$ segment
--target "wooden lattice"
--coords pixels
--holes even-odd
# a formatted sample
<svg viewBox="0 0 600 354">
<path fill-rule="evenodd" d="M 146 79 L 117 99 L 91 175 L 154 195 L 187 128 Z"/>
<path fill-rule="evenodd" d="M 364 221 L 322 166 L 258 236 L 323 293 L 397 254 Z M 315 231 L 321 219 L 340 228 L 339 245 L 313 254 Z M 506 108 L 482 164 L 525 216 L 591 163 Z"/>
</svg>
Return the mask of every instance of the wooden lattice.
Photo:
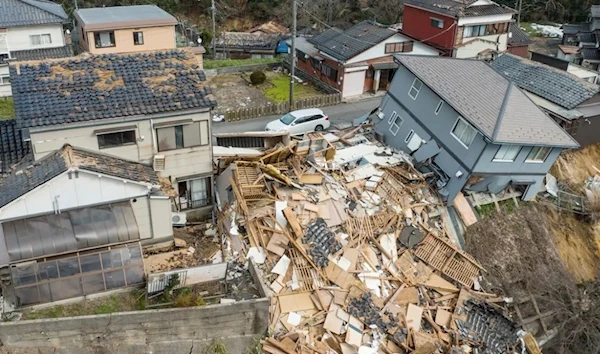
<svg viewBox="0 0 600 354">
<path fill-rule="evenodd" d="M 298 250 L 292 248 L 288 250 L 290 259 L 300 287 L 295 291 L 300 292 L 305 292 L 317 290 L 325 285 L 324 281 L 321 277 Z"/>
<path fill-rule="evenodd" d="M 431 266 L 449 277 L 470 288 L 471 288 L 474 282 L 474 278 L 478 276 L 479 272 L 483 269 L 472 257 L 458 249 L 449 242 L 429 233 L 415 251 L 415 255 Z"/>
</svg>

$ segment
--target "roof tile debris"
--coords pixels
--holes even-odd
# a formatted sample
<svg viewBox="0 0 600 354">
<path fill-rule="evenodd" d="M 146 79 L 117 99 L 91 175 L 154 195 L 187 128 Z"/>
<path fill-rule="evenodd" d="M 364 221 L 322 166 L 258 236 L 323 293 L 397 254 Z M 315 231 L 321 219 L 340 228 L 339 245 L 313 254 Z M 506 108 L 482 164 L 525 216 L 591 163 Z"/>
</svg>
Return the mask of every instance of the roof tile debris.
<svg viewBox="0 0 600 354">
<path fill-rule="evenodd" d="M 156 174 L 151 166 L 122 159 L 112 156 L 73 147 L 67 144 L 60 149 L 36 161 L 26 158 L 12 168 L 10 174 L 0 182 L 0 207 L 4 206 L 70 169 L 75 168 L 104 174 L 137 182 L 147 183 L 154 186 L 161 186 Z"/>
<path fill-rule="evenodd" d="M 280 35 L 265 34 L 259 33 L 231 32 L 223 32 L 216 40 L 217 49 L 226 48 L 242 48 L 275 49 L 280 39 Z"/>
<path fill-rule="evenodd" d="M 481 5 L 473 6 L 471 5 L 477 1 L 475 0 L 460 1 L 450 0 L 405 0 L 405 5 L 417 7 L 455 17 L 467 17 L 484 16 L 508 14 L 513 14 L 517 13 L 514 9 L 494 3 L 487 5 Z"/>
<path fill-rule="evenodd" d="M 30 142 L 23 141 L 23 138 L 20 130 L 16 128 L 16 121 L 13 119 L 6 119 L 4 120 L 0 120 L 0 173 L 7 173 L 10 169 L 11 166 L 19 162 L 32 151 Z"/>
<path fill-rule="evenodd" d="M 310 39 L 309 42 L 313 43 L 318 49 L 331 56 L 339 60 L 344 61 L 351 58 L 382 41 L 396 34 L 398 32 L 385 26 L 369 21 L 363 21 L 346 30 L 341 30 L 336 28 L 332 28 Z"/>
<path fill-rule="evenodd" d="M 288 28 L 274 21 L 269 21 L 267 22 L 262 24 L 254 27 L 247 31 L 248 33 L 261 32 L 265 33 L 266 34 L 287 34 L 290 32 Z"/>
<path fill-rule="evenodd" d="M 303 141 L 272 147 L 259 156 L 226 158 L 219 161 L 219 167 L 229 179 L 233 193 L 222 196 L 223 205 L 218 222 L 231 249 L 225 251 L 225 258 L 245 265 L 250 257 L 258 266 L 258 276 L 266 286 L 270 300 L 270 337 L 262 341 L 262 350 L 267 353 L 361 352 L 368 353 L 445 353 L 476 352 L 497 354 L 500 346 L 507 352 L 521 352 L 521 343 L 516 334 L 516 325 L 502 312 L 508 306 L 484 288 L 479 292 L 471 289 L 482 270 L 478 262 L 459 248 L 447 235 L 442 215 L 438 210 L 440 199 L 428 186 L 423 175 L 414 168 L 410 156 L 380 145 L 364 126 L 325 134 L 308 133 Z M 416 237 L 405 245 L 398 240 L 404 229 L 417 230 L 426 237 Z M 487 301 L 496 301 L 492 308 Z"/>
<path fill-rule="evenodd" d="M 491 63 L 492 68 L 513 82 L 521 88 L 567 109 L 572 109 L 590 98 L 600 92 L 600 86 L 588 82 L 564 71 L 539 63 L 523 58 L 509 54 L 503 54 Z"/>
<path fill-rule="evenodd" d="M 483 61 L 475 60 L 420 56 L 396 55 L 396 60 L 403 65 L 441 97 L 482 133 L 494 142 L 510 144 L 525 144 L 564 147 L 578 147 L 578 143 L 529 99 L 519 88 L 514 86 L 510 81 Z M 501 58 L 510 54 L 503 54 Z"/>
<path fill-rule="evenodd" d="M 83 54 L 77 57 L 49 60 L 10 63 L 11 82 L 17 123 L 19 127 L 34 127 L 151 114 L 158 114 L 212 107 L 216 105 L 209 87 L 204 84 L 206 77 L 193 53 L 186 50 L 167 50 L 126 54 L 107 54 L 97 55 Z"/>
<path fill-rule="evenodd" d="M 68 17 L 61 5 L 47 0 L 2 0 L 0 3 L 0 28 L 19 26 L 53 24 L 62 24 L 68 22 Z"/>
</svg>

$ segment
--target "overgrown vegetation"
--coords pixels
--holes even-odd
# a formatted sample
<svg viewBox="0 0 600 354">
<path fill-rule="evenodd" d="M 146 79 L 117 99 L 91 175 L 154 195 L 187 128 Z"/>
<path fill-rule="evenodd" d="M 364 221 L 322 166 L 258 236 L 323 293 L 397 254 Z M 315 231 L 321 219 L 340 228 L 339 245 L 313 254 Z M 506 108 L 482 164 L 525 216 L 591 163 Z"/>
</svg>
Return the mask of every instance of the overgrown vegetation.
<svg viewBox="0 0 600 354">
<path fill-rule="evenodd" d="M 264 95 L 270 100 L 274 102 L 283 102 L 289 100 L 290 79 L 287 75 L 276 73 L 267 73 L 267 81 L 261 88 Z M 321 93 L 311 85 L 306 84 L 294 83 L 294 99 L 299 100 L 320 95 Z"/>
<path fill-rule="evenodd" d="M 4 119 L 13 118 L 15 113 L 14 112 L 14 106 L 12 98 L 0 98 L 0 119 Z"/>
<path fill-rule="evenodd" d="M 203 62 L 204 69 L 212 69 L 226 67 L 242 66 L 246 65 L 257 64 L 269 64 L 281 62 L 279 58 L 262 58 L 260 59 L 238 59 L 210 60 L 204 60 L 204 64 Z"/>
<path fill-rule="evenodd" d="M 250 76 L 250 80 L 253 85 L 258 85 L 262 84 L 266 81 L 266 77 L 265 73 L 261 70 L 255 70 Z"/>
<path fill-rule="evenodd" d="M 227 348 L 224 343 L 219 340 L 213 340 L 211 344 L 208 346 L 204 352 L 204 354 L 227 354 L 229 353 Z"/>
</svg>

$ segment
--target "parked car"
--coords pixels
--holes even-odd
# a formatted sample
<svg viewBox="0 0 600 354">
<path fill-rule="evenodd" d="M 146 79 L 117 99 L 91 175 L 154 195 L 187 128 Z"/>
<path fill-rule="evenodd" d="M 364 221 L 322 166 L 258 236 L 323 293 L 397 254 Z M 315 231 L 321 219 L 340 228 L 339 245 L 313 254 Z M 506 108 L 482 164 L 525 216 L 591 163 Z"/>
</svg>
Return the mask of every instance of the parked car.
<svg viewBox="0 0 600 354">
<path fill-rule="evenodd" d="M 302 110 L 292 111 L 279 119 L 268 123 L 265 130 L 268 131 L 289 131 L 291 135 L 301 135 L 308 132 L 321 131 L 330 128 L 330 123 L 329 118 L 321 109 L 304 109 Z"/>
</svg>

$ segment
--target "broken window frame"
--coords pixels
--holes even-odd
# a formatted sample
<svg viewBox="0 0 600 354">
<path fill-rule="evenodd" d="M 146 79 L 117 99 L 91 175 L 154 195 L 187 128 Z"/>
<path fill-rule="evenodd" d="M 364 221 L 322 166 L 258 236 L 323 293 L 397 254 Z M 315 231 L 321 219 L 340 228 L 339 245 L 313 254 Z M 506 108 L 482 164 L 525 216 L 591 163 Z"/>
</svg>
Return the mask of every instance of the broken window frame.
<svg viewBox="0 0 600 354">
<path fill-rule="evenodd" d="M 178 185 L 179 194 L 178 199 L 179 205 L 181 210 L 185 210 L 194 209 L 210 205 L 212 202 L 212 181 L 211 176 L 204 176 L 202 177 L 178 180 Z M 182 182 L 187 186 L 183 196 L 182 191 L 179 186 Z M 194 191 L 194 184 L 196 188 L 201 187 L 200 183 L 204 183 L 204 186 L 198 191 Z M 202 198 L 197 198 L 198 195 L 202 195 Z"/>
</svg>

